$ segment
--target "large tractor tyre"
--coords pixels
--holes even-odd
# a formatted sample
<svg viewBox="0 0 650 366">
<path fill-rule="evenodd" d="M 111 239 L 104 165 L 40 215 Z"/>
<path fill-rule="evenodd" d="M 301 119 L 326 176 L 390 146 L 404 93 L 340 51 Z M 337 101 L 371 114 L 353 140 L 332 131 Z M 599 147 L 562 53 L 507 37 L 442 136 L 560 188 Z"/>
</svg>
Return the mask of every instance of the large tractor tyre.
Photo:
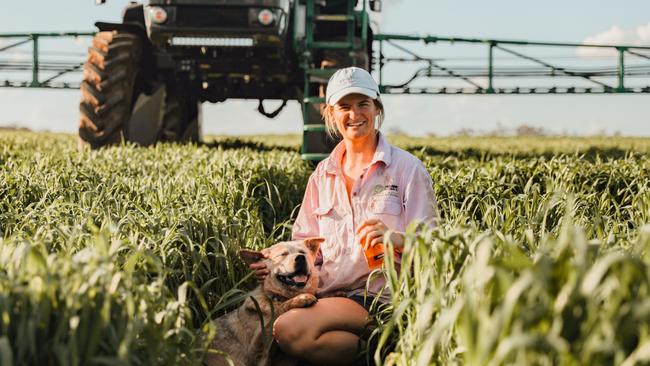
<svg viewBox="0 0 650 366">
<path fill-rule="evenodd" d="M 164 111 L 160 131 L 157 140 L 165 142 L 190 142 L 199 143 L 201 139 L 200 127 L 201 123 L 201 103 L 195 99 L 184 97 L 183 93 L 176 90 L 173 86 L 168 84 L 165 97 Z"/>
<path fill-rule="evenodd" d="M 132 112 L 132 103 L 139 92 L 134 90 L 142 52 L 142 43 L 138 36 L 128 33 L 113 31 L 103 31 L 96 34 L 92 41 L 92 45 L 88 50 L 88 57 L 83 67 L 84 75 L 81 85 L 79 140 L 81 146 L 86 145 L 94 149 L 108 145 L 117 144 L 128 137 L 125 135 Z"/>
</svg>

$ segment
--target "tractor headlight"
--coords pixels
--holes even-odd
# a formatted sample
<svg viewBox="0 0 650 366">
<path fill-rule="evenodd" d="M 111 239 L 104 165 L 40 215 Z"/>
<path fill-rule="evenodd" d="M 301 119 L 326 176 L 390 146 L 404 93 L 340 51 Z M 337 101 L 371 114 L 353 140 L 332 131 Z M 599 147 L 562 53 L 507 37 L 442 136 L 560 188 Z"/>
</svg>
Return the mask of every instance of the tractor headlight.
<svg viewBox="0 0 650 366">
<path fill-rule="evenodd" d="M 162 24 L 166 22 L 168 17 L 167 11 L 164 8 L 155 6 L 152 6 L 147 9 L 148 16 L 152 23 L 158 24 Z"/>
<path fill-rule="evenodd" d="M 259 11 L 257 18 L 259 23 L 265 26 L 268 26 L 274 23 L 275 19 L 275 15 L 271 10 L 267 9 L 263 9 Z"/>
</svg>

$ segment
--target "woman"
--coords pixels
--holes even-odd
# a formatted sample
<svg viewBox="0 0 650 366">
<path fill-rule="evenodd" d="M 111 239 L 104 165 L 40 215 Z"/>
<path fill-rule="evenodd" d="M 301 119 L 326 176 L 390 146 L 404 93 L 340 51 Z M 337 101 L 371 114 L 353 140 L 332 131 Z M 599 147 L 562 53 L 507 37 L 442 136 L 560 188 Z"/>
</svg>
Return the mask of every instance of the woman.
<svg viewBox="0 0 650 366">
<path fill-rule="evenodd" d="M 385 284 L 383 276 L 374 276 L 366 287 L 370 271 L 363 249 L 383 243 L 386 231 L 397 252 L 403 247 L 405 227 L 414 220 L 433 227 L 437 218 L 437 204 L 432 188 L 432 180 L 422 163 L 412 155 L 389 144 L 377 130 L 385 118 L 377 84 L 367 71 L 354 67 L 339 69 L 330 79 L 326 91 L 326 106 L 323 114 L 329 131 L 340 135 L 342 140 L 327 158 L 320 163 L 310 178 L 301 208 L 293 228 L 294 240 L 317 236 L 327 239 L 321 246 L 317 262 L 320 270 L 319 301 L 311 307 L 291 310 L 277 318 L 273 328 L 274 338 L 285 353 L 314 364 L 350 364 L 358 352 L 359 337 L 367 323 L 369 307 L 375 296 L 381 302 L 389 301 L 389 294 L 382 290 Z M 269 273 L 262 262 L 251 265 L 260 280 Z"/>
</svg>

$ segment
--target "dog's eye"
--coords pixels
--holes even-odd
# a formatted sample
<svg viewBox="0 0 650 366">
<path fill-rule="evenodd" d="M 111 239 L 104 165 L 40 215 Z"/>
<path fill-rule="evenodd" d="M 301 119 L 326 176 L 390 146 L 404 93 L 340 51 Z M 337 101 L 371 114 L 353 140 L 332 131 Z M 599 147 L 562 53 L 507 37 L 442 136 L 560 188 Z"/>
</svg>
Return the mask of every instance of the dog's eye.
<svg viewBox="0 0 650 366">
<path fill-rule="evenodd" d="M 299 250 L 299 254 L 301 254 L 305 255 L 307 253 L 303 250 Z"/>
<path fill-rule="evenodd" d="M 289 255 L 289 252 L 283 252 L 279 255 L 281 256 L 285 256 Z"/>
</svg>

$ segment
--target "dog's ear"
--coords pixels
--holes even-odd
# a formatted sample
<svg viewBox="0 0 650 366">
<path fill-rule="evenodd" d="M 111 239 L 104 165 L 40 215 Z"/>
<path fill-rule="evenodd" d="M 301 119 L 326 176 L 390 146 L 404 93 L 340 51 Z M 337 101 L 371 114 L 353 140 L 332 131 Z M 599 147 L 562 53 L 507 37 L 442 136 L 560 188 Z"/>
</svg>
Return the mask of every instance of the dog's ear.
<svg viewBox="0 0 650 366">
<path fill-rule="evenodd" d="M 265 256 L 262 252 L 245 249 L 241 249 L 238 253 L 243 262 L 249 265 L 253 263 L 257 262 L 265 258 Z"/>
<path fill-rule="evenodd" d="M 321 237 L 312 237 L 304 239 L 304 242 L 307 247 L 312 253 L 315 257 L 319 249 L 321 243 L 325 241 L 325 239 Z"/>
</svg>

